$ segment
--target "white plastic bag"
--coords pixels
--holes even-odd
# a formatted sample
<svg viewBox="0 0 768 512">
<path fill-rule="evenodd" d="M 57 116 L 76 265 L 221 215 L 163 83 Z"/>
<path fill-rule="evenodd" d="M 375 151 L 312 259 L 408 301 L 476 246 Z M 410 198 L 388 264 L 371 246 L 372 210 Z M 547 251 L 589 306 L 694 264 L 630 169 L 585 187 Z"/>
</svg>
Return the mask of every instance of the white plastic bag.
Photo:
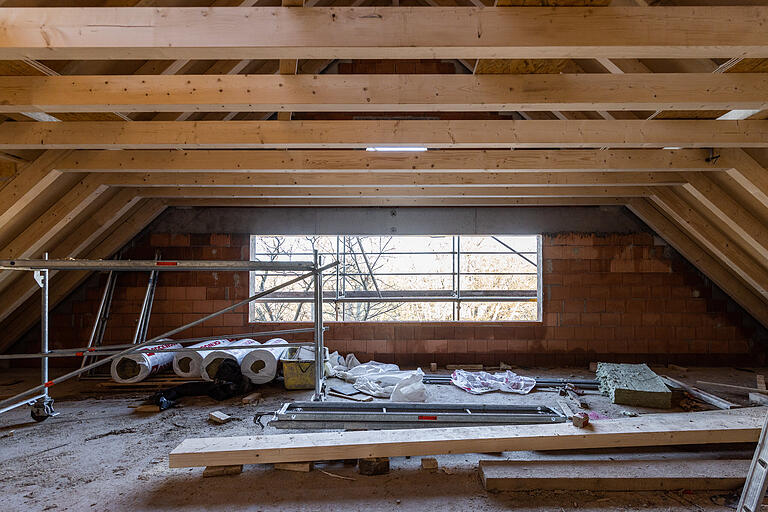
<svg viewBox="0 0 768 512">
<path fill-rule="evenodd" d="M 426 387 L 423 382 L 423 372 L 419 369 L 409 376 L 399 382 L 394 388 L 391 395 L 390 400 L 394 402 L 425 402 L 427 399 Z"/>
<path fill-rule="evenodd" d="M 345 380 L 352 383 L 357 390 L 372 396 L 382 398 L 390 398 L 393 394 L 398 385 L 402 384 L 397 399 L 392 398 L 393 401 L 426 401 L 426 388 L 423 383 L 423 373 L 421 369 L 413 371 L 401 371 L 397 365 L 371 361 L 355 367 L 346 372 L 341 372 Z"/>
<path fill-rule="evenodd" d="M 474 372 L 470 372 L 463 370 L 455 370 L 451 377 L 452 383 L 458 387 L 472 394 L 481 394 L 494 391 L 498 391 L 521 394 L 527 394 L 533 389 L 536 383 L 535 378 L 520 376 L 508 370 L 505 372 L 492 374 L 484 371 Z"/>
</svg>

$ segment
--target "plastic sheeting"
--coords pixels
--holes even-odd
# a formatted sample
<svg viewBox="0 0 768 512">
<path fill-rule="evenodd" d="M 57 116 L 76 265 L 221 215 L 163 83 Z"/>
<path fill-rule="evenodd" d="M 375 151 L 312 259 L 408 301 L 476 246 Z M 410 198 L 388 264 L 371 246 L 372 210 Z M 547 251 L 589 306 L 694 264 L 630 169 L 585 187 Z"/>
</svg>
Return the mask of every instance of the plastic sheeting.
<svg viewBox="0 0 768 512">
<path fill-rule="evenodd" d="M 174 353 L 173 364 L 173 369 L 176 375 L 186 378 L 199 379 L 201 375 L 202 364 L 204 359 L 211 351 L 197 351 L 191 350 L 189 351 Z M 225 346 L 231 344 L 231 341 L 226 339 L 221 339 L 217 340 L 211 340 L 202 342 L 192 345 L 187 348 L 204 348 Z"/>
<path fill-rule="evenodd" d="M 508 370 L 505 372 L 492 374 L 484 371 L 474 372 L 470 372 L 463 370 L 455 370 L 452 374 L 451 379 L 452 383 L 458 387 L 472 394 L 481 394 L 494 391 L 498 391 L 521 394 L 527 394 L 533 389 L 536 383 L 535 378 L 520 376 Z"/>
<path fill-rule="evenodd" d="M 337 371 L 337 376 L 353 384 L 355 388 L 364 393 L 378 398 L 390 398 L 394 401 L 404 401 L 408 402 L 419 401 L 426 401 L 427 397 L 426 388 L 423 382 L 423 371 L 419 369 L 412 371 L 401 371 L 397 365 L 381 363 L 374 361 L 370 361 L 345 371 Z"/>
<path fill-rule="evenodd" d="M 215 350 L 208 353 L 203 359 L 201 371 L 201 375 L 204 380 L 212 381 L 222 361 L 229 359 L 234 361 L 239 365 L 249 351 L 245 349 L 230 349 L 226 350 Z M 242 346 L 251 346 L 255 347 L 261 345 L 258 341 L 248 338 L 237 340 L 230 343 L 229 347 Z"/>
<path fill-rule="evenodd" d="M 139 382 L 145 379 L 149 376 L 171 367 L 175 352 L 154 352 L 158 350 L 183 348 L 181 344 L 173 342 L 155 345 L 146 346 L 133 353 L 117 358 L 112 361 L 110 371 L 112 379 L 116 382 L 121 383 L 134 383 Z"/>
<path fill-rule="evenodd" d="M 271 344 L 284 344 L 288 342 L 281 338 L 272 338 L 260 346 L 247 353 L 243 358 L 240 364 L 243 375 L 250 379 L 253 384 L 264 384 L 270 382 L 277 376 L 279 359 L 285 354 L 286 348 L 268 348 L 267 346 Z"/>
</svg>

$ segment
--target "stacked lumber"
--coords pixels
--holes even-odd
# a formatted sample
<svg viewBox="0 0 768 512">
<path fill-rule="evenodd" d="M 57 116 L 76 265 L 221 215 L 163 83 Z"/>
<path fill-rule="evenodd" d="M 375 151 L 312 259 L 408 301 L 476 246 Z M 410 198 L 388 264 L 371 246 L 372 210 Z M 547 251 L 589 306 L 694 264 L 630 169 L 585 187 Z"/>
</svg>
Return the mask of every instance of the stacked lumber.
<svg viewBox="0 0 768 512">
<path fill-rule="evenodd" d="M 594 421 L 589 429 L 579 429 L 570 424 L 524 425 L 411 429 L 370 432 L 364 431 L 332 432 L 187 439 L 171 452 L 169 459 L 170 468 L 242 464 L 320 461 L 360 458 L 429 455 L 456 453 L 483 453 L 505 451 L 582 449 L 754 442 L 758 440 L 768 407 L 686 413 L 655 414 L 633 418 Z"/>
</svg>

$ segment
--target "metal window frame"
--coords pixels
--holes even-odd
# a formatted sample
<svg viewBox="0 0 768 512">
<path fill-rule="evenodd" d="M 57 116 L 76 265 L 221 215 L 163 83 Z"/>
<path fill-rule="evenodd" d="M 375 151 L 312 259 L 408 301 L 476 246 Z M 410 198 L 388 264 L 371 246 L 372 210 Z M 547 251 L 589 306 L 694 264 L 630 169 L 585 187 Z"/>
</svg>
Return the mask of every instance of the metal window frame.
<svg viewBox="0 0 768 512">
<path fill-rule="evenodd" d="M 251 234 L 250 259 L 262 256 L 276 256 L 271 253 L 257 252 L 255 242 L 258 237 L 269 238 L 336 237 L 335 250 L 336 260 L 341 263 L 334 272 L 336 285 L 330 297 L 324 292 L 325 300 L 334 304 L 336 321 L 346 321 L 346 308 L 342 305 L 350 303 L 441 302 L 453 304 L 453 321 L 461 321 L 461 305 L 466 302 L 537 302 L 536 322 L 541 322 L 543 317 L 542 302 L 543 297 L 542 240 L 541 234 L 513 236 L 530 236 L 536 238 L 536 251 L 517 251 L 498 237 L 504 235 L 463 235 L 474 237 L 486 237 L 500 244 L 507 251 L 462 251 L 461 235 L 444 235 L 451 238 L 451 251 L 399 251 L 375 253 L 390 256 L 435 255 L 451 256 L 451 272 L 389 272 L 377 273 L 373 269 L 361 241 L 362 235 L 265 235 Z M 388 293 L 380 289 L 376 276 L 426 275 L 451 276 L 451 290 L 432 290 L 432 295 L 413 293 L 409 290 L 399 290 Z M 472 255 L 510 255 L 516 255 L 535 267 L 535 272 L 461 272 L 461 257 Z M 536 275 L 536 290 L 462 290 L 461 283 L 462 276 L 497 276 Z M 370 276 L 376 292 L 376 297 L 360 297 L 359 291 L 347 293 L 347 276 Z M 307 303 L 314 300 L 308 292 L 297 292 L 294 297 L 274 297 L 264 301 L 256 300 L 249 309 L 249 320 L 253 323 L 264 322 L 255 318 L 255 307 L 260 302 L 295 304 Z M 347 255 L 362 255 L 367 272 L 342 272 L 346 267 Z M 250 273 L 249 284 L 251 293 L 255 292 L 255 273 Z M 399 236 L 408 237 L 420 235 L 364 235 L 370 237 Z M 350 250 L 355 240 L 361 251 Z M 309 254 L 305 252 L 294 252 L 290 257 Z M 527 255 L 535 255 L 535 262 Z M 523 292 L 516 295 L 510 292 Z"/>
</svg>

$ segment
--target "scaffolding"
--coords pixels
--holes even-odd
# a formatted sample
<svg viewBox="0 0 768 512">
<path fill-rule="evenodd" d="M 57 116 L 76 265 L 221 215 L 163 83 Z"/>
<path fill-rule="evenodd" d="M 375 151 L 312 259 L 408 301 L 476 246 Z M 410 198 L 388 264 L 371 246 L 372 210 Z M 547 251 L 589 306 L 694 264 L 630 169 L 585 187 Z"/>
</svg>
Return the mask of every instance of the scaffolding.
<svg viewBox="0 0 768 512">
<path fill-rule="evenodd" d="M 269 346 L 276 347 L 314 346 L 315 384 L 312 401 L 324 401 L 324 343 L 322 278 L 323 272 L 338 265 L 337 261 L 323 266 L 320 257 L 315 250 L 313 261 L 282 262 L 276 261 L 217 261 L 149 260 L 102 260 L 48 259 L 47 252 L 43 259 L 0 260 L 0 270 L 34 271 L 35 280 L 41 289 L 41 348 L 39 353 L 0 355 L 0 359 L 41 358 L 41 384 L 0 402 L 0 414 L 24 405 L 30 405 L 33 420 L 40 421 L 57 414 L 53 407 L 53 400 L 49 395 L 49 387 L 90 371 L 120 357 L 130 354 L 157 343 L 183 331 L 257 300 L 265 298 L 277 291 L 306 279 L 313 279 L 314 294 L 313 309 L 313 327 L 250 334 L 259 336 L 313 331 L 315 339 L 311 342 L 289 343 Z M 145 341 L 136 344 L 96 347 L 90 346 L 76 349 L 49 351 L 49 279 L 51 270 L 82 270 L 120 272 L 127 271 L 243 271 L 304 272 L 297 276 L 227 307 Z M 106 356 L 101 359 L 53 379 L 49 378 L 48 360 L 52 357 L 73 357 Z M 199 342 L 201 338 L 173 340 L 182 344 Z M 199 350 L 191 347 L 176 350 Z M 225 347 L 230 350 L 238 347 Z"/>
</svg>

